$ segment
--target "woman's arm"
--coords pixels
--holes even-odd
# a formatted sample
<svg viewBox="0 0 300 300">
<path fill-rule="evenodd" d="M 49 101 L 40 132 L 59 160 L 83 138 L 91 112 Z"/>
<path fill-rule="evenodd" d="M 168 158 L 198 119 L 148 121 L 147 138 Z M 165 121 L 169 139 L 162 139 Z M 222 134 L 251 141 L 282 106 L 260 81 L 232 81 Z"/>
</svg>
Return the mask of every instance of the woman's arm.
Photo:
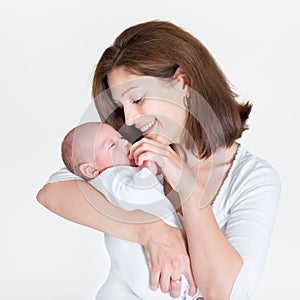
<svg viewBox="0 0 300 300">
<path fill-rule="evenodd" d="M 257 281 L 261 274 L 267 251 L 276 214 L 279 196 L 279 180 L 270 166 L 248 166 L 249 171 L 248 175 L 242 174 L 241 181 L 236 183 L 239 190 L 239 195 L 230 211 L 225 213 L 230 214 L 225 234 L 220 230 L 210 204 L 201 209 L 200 201 L 205 195 L 205 189 L 200 183 L 194 180 L 198 177 L 183 165 L 170 147 L 160 145 L 150 140 L 144 139 L 134 144 L 131 151 L 138 165 L 147 160 L 154 160 L 162 169 L 163 173 L 174 189 L 178 191 L 181 199 L 190 257 L 194 276 L 198 287 L 206 300 L 233 300 L 248 299 L 255 289 Z M 160 284 L 164 284 L 164 278 L 160 278 Z M 231 194 L 228 201 L 233 201 Z M 213 179 L 214 174 L 210 174 Z"/>
<path fill-rule="evenodd" d="M 154 141 L 146 139 L 142 140 L 134 144 L 131 150 L 132 154 L 138 165 L 142 164 L 145 160 L 154 160 L 161 168 L 167 180 L 174 190 L 178 191 L 182 203 L 182 207 L 191 263 L 195 280 L 198 287 L 205 300 L 228 300 L 235 280 L 242 266 L 243 262 L 241 256 L 230 244 L 220 229 L 210 206 L 200 209 L 200 201 L 205 195 L 205 190 L 199 182 L 193 172 L 183 164 L 180 158 L 169 146 L 160 144 Z M 165 284 L 162 277 L 159 284 Z M 165 280 L 170 282 L 170 278 Z"/>
<path fill-rule="evenodd" d="M 144 223 L 148 220 L 153 220 L 150 215 L 138 210 L 129 212 L 123 210 L 109 203 L 102 194 L 85 181 L 77 180 L 65 180 L 46 184 L 37 194 L 37 199 L 40 203 L 53 212 L 69 220 L 74 222 L 126 240 L 137 242 L 142 238 L 140 236 L 144 230 Z"/>
<path fill-rule="evenodd" d="M 185 271 L 186 277 L 190 285 L 190 293 L 194 294 L 196 290 L 191 270 L 189 259 L 186 248 L 185 236 L 183 231 L 169 226 L 159 219 L 154 220 L 153 216 L 139 210 L 129 211 L 125 211 L 110 204 L 103 195 L 86 182 L 79 180 L 66 180 L 47 184 L 37 193 L 37 198 L 40 203 L 53 212 L 71 221 L 129 241 L 136 242 L 144 246 L 147 260 L 151 273 L 150 283 L 151 288 L 156 290 L 158 280 L 160 276 L 160 270 L 162 265 L 166 267 L 165 270 L 173 271 L 173 262 L 177 261 L 181 269 Z M 180 284 L 171 293 L 174 297 L 180 294 Z M 160 286 L 164 292 L 169 292 L 169 282 L 168 285 Z"/>
<path fill-rule="evenodd" d="M 224 234 L 220 230 L 215 221 L 214 215 L 210 206 L 199 210 L 199 199 L 197 199 L 197 191 L 184 203 L 183 212 L 187 216 L 185 224 L 192 266 L 196 282 L 205 290 L 207 297 L 204 299 L 229 299 L 234 300 L 249 299 L 255 291 L 263 269 L 267 254 L 277 211 L 280 192 L 280 182 L 275 171 L 266 163 L 257 163 L 250 166 L 245 179 L 245 170 L 240 178 L 235 178 L 235 183 L 239 191 L 229 199 L 234 202 L 230 209 L 229 216 Z"/>
<path fill-rule="evenodd" d="M 192 196 L 183 204 L 183 213 L 185 217 L 185 225 L 187 236 L 191 261 L 195 279 L 201 292 L 206 300 L 226 300 L 230 298 L 233 285 L 243 265 L 243 261 L 241 256 L 236 249 L 234 249 L 218 226 L 210 205 L 200 209 L 199 206 L 199 193 L 194 192 Z"/>
</svg>

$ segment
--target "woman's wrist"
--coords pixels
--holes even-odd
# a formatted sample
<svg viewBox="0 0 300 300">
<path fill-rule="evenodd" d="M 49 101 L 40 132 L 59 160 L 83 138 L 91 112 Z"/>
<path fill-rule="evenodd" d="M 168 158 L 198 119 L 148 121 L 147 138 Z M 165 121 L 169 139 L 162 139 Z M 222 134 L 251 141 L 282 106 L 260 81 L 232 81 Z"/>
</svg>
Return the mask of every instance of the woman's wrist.
<svg viewBox="0 0 300 300">
<path fill-rule="evenodd" d="M 149 242 L 149 241 L 154 239 L 159 236 L 159 232 L 163 229 L 163 227 L 167 225 L 161 220 L 159 219 L 152 222 L 141 223 L 138 227 L 137 230 L 137 243 L 138 243 L 143 246 L 147 245 Z"/>
<path fill-rule="evenodd" d="M 166 246 L 171 248 L 174 247 L 182 247 L 182 249 L 186 249 L 187 242 L 186 238 L 186 234 L 185 230 L 181 230 L 177 228 L 170 226 L 161 220 L 159 219 L 154 222 L 144 223 L 139 226 L 137 235 L 138 239 L 137 241 L 140 245 L 148 247 L 149 245 L 153 243 L 157 244 L 161 246 Z"/>
</svg>

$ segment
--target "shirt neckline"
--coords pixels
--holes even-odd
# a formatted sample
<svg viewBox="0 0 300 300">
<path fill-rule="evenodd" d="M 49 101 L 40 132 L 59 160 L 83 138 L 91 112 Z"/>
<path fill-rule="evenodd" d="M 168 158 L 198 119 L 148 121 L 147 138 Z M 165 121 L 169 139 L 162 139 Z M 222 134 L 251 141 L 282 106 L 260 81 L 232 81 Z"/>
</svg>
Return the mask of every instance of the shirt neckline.
<svg viewBox="0 0 300 300">
<path fill-rule="evenodd" d="M 235 153 L 231 161 L 231 164 L 229 168 L 225 174 L 219 187 L 215 195 L 209 205 L 212 207 L 214 207 L 214 205 L 216 202 L 223 188 L 229 179 L 232 175 L 233 170 L 240 155 L 241 149 L 242 148 L 241 144 L 237 143 L 237 148 Z"/>
</svg>

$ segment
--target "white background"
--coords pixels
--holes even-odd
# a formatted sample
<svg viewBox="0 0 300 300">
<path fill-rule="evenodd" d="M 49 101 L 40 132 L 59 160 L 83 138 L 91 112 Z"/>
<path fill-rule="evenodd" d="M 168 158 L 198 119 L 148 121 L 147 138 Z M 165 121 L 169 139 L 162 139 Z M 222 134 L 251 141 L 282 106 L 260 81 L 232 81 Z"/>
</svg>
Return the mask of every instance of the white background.
<svg viewBox="0 0 300 300">
<path fill-rule="evenodd" d="M 191 32 L 207 46 L 241 96 L 241 100 L 250 100 L 255 104 L 250 120 L 250 130 L 243 135 L 242 143 L 256 154 L 266 159 L 277 169 L 282 181 L 282 195 L 280 207 L 265 271 L 255 299 L 298 299 L 299 295 L 299 204 L 299 161 L 296 143 L 299 138 L 299 79 L 300 27 L 298 1 L 235 1 L 231 0 L 223 1 L 140 1 L 28 0 L 0 0 L 0 78 L 1 116 L 0 120 L 1 140 L 0 154 L 1 158 L 0 250 L 0 300 L 93 300 L 98 288 L 104 280 L 108 271 L 109 263 L 101 233 L 67 221 L 53 214 L 36 202 L 35 195 L 47 179 L 49 174 L 62 166 L 59 149 L 62 138 L 67 131 L 78 123 L 83 113 L 91 102 L 91 81 L 94 68 L 103 51 L 123 29 L 136 23 L 154 19 L 170 20 Z"/>
</svg>

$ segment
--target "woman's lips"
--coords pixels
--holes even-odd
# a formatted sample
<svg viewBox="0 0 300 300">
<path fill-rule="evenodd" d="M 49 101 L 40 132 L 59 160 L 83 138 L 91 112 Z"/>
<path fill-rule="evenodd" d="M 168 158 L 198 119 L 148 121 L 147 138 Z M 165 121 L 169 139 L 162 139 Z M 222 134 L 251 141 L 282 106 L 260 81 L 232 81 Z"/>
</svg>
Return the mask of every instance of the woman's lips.
<svg viewBox="0 0 300 300">
<path fill-rule="evenodd" d="M 156 123 L 158 121 L 155 119 L 153 120 L 152 120 L 142 127 L 141 126 L 140 130 L 144 135 L 147 133 L 149 133 Z"/>
</svg>

